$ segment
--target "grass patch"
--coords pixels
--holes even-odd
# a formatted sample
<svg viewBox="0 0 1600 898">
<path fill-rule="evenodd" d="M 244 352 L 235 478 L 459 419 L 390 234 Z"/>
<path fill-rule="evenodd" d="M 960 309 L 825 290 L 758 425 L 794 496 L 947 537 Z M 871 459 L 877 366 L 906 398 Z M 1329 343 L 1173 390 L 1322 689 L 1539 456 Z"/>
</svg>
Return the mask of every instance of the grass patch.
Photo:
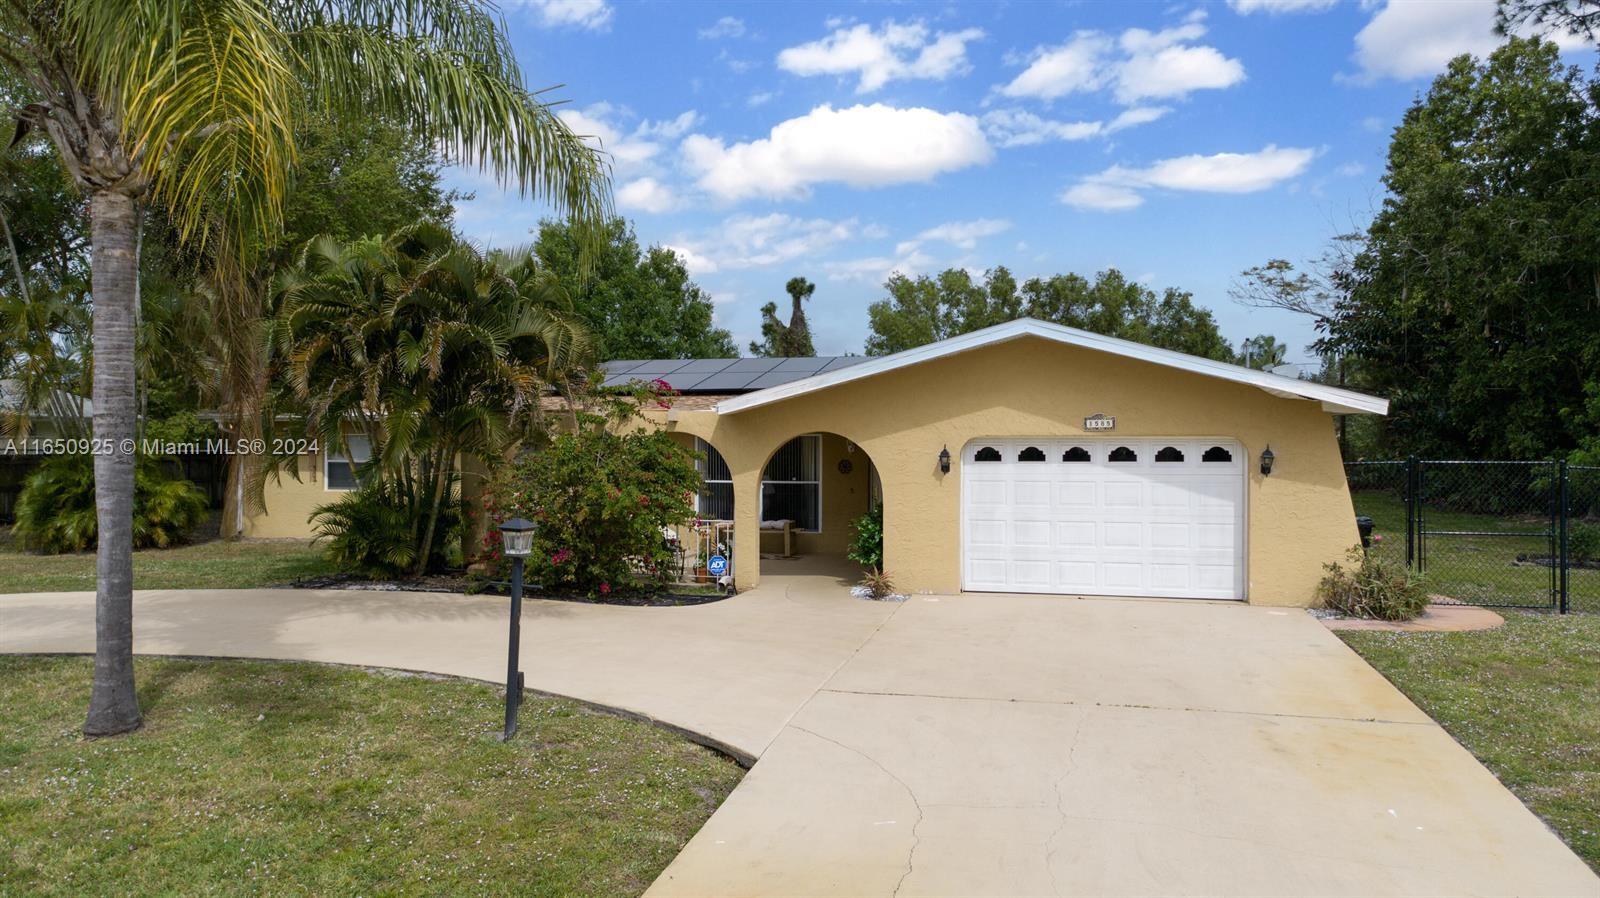
<svg viewBox="0 0 1600 898">
<path fill-rule="evenodd" d="M 1541 532 L 1549 526 L 1549 520 L 1445 511 L 1430 507 L 1424 510 L 1425 527 L 1431 531 L 1463 531 L 1494 535 L 1466 536 L 1428 536 L 1422 580 L 1431 593 L 1473 604 L 1518 605 L 1541 608 L 1549 607 L 1551 568 L 1543 565 L 1517 562 L 1518 556 L 1550 556 L 1549 538 L 1528 531 Z M 1391 492 L 1357 491 L 1351 494 L 1356 514 L 1373 517 L 1375 534 L 1383 536 L 1381 544 L 1371 549 L 1385 560 L 1404 565 L 1406 519 L 1403 501 Z M 1600 612 L 1600 568 L 1571 567 L 1569 571 L 1569 606 L 1575 610 Z"/>
<path fill-rule="evenodd" d="M 655 727 L 592 712 L 573 702 L 530 698 L 522 707 L 520 736 L 507 745 L 496 739 L 503 701 L 490 686 L 307 664 L 139 659 L 136 663 L 145 728 L 127 737 L 88 742 L 79 736 L 92 671 L 88 658 L 0 657 L 0 895 L 260 894 L 631 895 L 640 894 L 741 778 L 734 763 Z"/>
<path fill-rule="evenodd" d="M 298 577 L 322 576 L 335 571 L 320 547 L 314 547 L 307 541 L 210 541 L 166 549 L 150 549 L 133 552 L 134 586 L 138 589 L 207 588 L 246 588 L 286 583 Z M 0 531 L 0 592 L 82 591 L 95 589 L 95 557 L 92 552 L 61 555 L 40 555 L 24 552 L 12 537 L 9 526 Z"/>
<path fill-rule="evenodd" d="M 1457 633 L 1393 633 L 1369 631 L 1341 631 L 1337 634 L 1471 751 L 1532 810 L 1546 820 L 1585 861 L 1600 872 L 1600 617 L 1555 615 L 1507 611 L 1505 626 L 1494 630 Z"/>
</svg>

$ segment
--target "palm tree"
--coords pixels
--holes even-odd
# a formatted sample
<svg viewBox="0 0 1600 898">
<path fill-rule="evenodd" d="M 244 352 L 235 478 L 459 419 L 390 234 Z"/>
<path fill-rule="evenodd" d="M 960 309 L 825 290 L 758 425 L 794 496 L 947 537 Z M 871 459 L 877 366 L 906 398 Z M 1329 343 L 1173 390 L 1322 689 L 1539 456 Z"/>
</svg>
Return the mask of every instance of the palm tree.
<svg viewBox="0 0 1600 898">
<path fill-rule="evenodd" d="M 294 401 L 305 414 L 309 430 L 328 451 L 343 451 L 347 430 L 359 429 L 372 445 L 375 475 L 392 480 L 417 512 L 410 556 L 415 573 L 421 574 L 433 554 L 436 526 L 458 455 L 470 455 L 492 465 L 538 432 L 541 398 L 550 384 L 566 388 L 593 360 L 592 341 L 563 289 L 526 249 L 483 254 L 441 226 L 425 222 L 383 239 L 369 238 L 343 245 L 326 237 L 311 241 L 277 280 L 279 348 Z"/>
<path fill-rule="evenodd" d="M 506 181 L 547 199 L 582 222 L 601 222 L 609 208 L 609 179 L 604 161 L 526 88 L 499 19 L 484 0 L 12 0 L 0 3 L 0 64 L 27 84 L 35 99 L 17 112 L 19 135 L 35 128 L 45 132 L 89 204 L 92 248 L 95 436 L 113 451 L 95 456 L 98 526 L 95 674 L 84 733 L 110 736 L 140 726 L 132 669 L 131 524 L 135 423 L 135 330 L 141 207 L 150 202 L 164 209 L 182 240 L 202 252 L 222 275 L 216 319 L 240 334 L 254 319 L 247 290 L 225 289 L 280 224 L 282 199 L 294 165 L 296 121 L 310 111 L 335 117 L 383 114 L 407 122 L 441 146 L 453 159 L 492 168 Z"/>
</svg>

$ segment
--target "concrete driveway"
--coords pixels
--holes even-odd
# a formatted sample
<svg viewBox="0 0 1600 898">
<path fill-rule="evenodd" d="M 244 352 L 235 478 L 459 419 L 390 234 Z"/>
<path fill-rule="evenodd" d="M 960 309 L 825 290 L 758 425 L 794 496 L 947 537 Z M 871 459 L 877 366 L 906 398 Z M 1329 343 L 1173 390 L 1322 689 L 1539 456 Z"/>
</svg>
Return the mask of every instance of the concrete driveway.
<svg viewBox="0 0 1600 898">
<path fill-rule="evenodd" d="M 636 609 L 533 602 L 523 628 L 528 685 L 628 709 L 696 732 L 760 762 L 650 890 L 650 895 L 1600 895 L 1600 880 L 1462 748 L 1326 630 L 1302 612 L 1217 603 L 984 595 L 914 597 L 900 606 L 854 601 L 829 577 L 774 577 L 736 599 L 696 608 Z M 136 600 L 137 648 L 143 652 L 288 657 L 430 670 L 493 680 L 502 675 L 504 600 L 453 596 L 249 590 L 141 593 Z M 85 651 L 92 645 L 92 600 L 81 594 L 0 597 L 0 651 Z"/>
</svg>

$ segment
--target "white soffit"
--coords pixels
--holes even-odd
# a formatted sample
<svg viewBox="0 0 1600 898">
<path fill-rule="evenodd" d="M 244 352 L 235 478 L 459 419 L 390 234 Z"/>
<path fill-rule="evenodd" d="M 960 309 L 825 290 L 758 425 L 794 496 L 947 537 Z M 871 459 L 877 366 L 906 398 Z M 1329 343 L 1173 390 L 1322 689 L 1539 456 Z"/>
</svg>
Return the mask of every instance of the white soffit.
<svg viewBox="0 0 1600 898">
<path fill-rule="evenodd" d="M 1287 398 L 1319 401 L 1326 412 L 1337 414 L 1388 414 L 1388 400 L 1349 390 L 1226 363 L 1029 318 L 1024 318 L 799 380 L 723 400 L 716 405 L 717 414 L 734 414 L 901 368 L 1025 337 L 1036 337 L 1071 346 L 1082 347 L 1220 379 L 1254 386 L 1272 395 Z"/>
</svg>

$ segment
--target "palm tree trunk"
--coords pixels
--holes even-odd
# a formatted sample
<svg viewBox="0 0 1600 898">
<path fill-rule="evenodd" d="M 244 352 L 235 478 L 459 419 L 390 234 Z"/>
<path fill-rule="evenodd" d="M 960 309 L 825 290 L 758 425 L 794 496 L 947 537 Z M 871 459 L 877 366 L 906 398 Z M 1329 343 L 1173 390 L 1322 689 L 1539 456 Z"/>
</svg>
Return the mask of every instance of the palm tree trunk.
<svg viewBox="0 0 1600 898">
<path fill-rule="evenodd" d="M 427 526 L 418 553 L 414 573 L 419 576 L 425 573 L 431 550 L 432 542 L 440 512 L 440 508 L 453 454 L 449 445 L 442 446 L 437 461 L 434 467 L 432 497 Z"/>
<path fill-rule="evenodd" d="M 94 432 L 98 453 L 94 458 L 98 533 L 97 546 L 96 646 L 93 687 L 84 733 L 89 736 L 108 736 L 132 731 L 142 725 L 134 685 L 132 615 L 132 525 L 135 454 L 135 308 L 138 276 L 137 211 L 134 199 L 114 191 L 99 191 L 91 199 L 93 322 L 93 378 Z"/>
</svg>

